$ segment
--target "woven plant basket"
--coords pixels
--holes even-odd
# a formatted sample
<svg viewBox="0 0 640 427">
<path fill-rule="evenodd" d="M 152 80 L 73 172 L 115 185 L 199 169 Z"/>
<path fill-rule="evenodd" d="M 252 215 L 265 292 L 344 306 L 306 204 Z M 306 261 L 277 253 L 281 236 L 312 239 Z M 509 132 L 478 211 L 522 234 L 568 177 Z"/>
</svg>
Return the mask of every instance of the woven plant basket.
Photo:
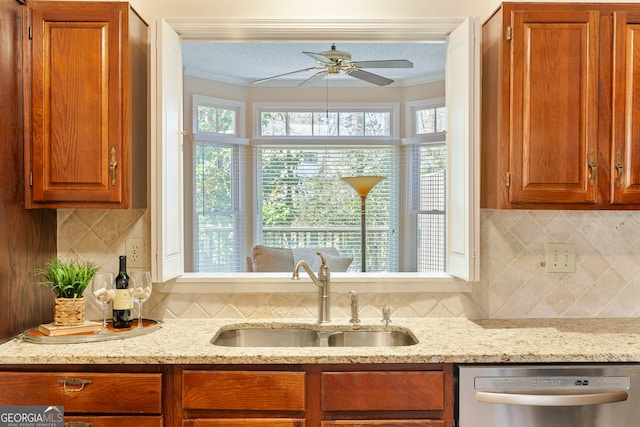
<svg viewBox="0 0 640 427">
<path fill-rule="evenodd" d="M 85 319 L 85 303 L 84 296 L 80 298 L 55 298 L 54 315 L 54 325 L 59 326 L 74 326 L 83 324 Z"/>
</svg>

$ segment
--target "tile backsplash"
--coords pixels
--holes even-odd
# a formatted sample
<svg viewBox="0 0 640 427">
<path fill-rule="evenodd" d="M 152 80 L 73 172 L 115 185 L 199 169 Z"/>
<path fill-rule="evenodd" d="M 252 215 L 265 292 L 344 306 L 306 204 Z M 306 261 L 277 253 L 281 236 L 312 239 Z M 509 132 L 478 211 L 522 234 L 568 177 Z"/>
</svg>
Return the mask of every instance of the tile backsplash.
<svg viewBox="0 0 640 427">
<path fill-rule="evenodd" d="M 392 307 L 392 317 L 509 317 L 640 317 L 640 211 L 548 211 L 526 210 L 481 210 L 481 280 L 470 293 L 360 293 L 361 318 L 378 318 L 383 301 Z M 144 238 L 148 249 L 150 237 L 150 215 L 148 210 L 58 210 L 58 255 L 64 257 L 77 257 L 94 261 L 108 271 L 117 271 L 118 255 L 123 254 L 127 238 Z M 199 318 L 206 317 L 240 319 L 263 318 L 314 318 L 318 309 L 315 291 L 296 294 L 154 294 L 145 307 L 145 312 L 155 318 Z M 546 243 L 576 243 L 576 273 L 547 273 L 544 266 Z M 347 298 L 334 298 L 332 313 L 333 318 L 349 317 L 349 302 Z M 97 307 L 92 307 L 95 317 L 99 317 Z"/>
</svg>

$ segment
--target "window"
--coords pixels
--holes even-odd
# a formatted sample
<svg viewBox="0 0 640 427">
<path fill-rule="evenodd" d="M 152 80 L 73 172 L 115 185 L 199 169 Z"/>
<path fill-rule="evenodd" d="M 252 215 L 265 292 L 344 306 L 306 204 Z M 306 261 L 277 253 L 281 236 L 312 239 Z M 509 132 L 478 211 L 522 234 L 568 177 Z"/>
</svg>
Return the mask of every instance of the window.
<svg viewBox="0 0 640 427">
<path fill-rule="evenodd" d="M 473 18 L 448 21 L 436 28 L 430 20 L 418 23 L 421 29 L 435 29 L 434 33 L 447 40 L 447 91 L 448 121 L 451 131 L 447 138 L 448 158 L 455 166 L 447 168 L 447 205 L 455 208 L 447 210 L 447 275 L 467 281 L 478 280 L 479 209 L 477 205 L 478 188 L 477 183 L 479 123 L 479 26 Z M 152 127 L 151 165 L 152 169 L 151 189 L 153 205 L 151 209 L 152 251 L 155 255 L 152 265 L 154 279 L 163 282 L 178 278 L 178 284 L 195 283 L 220 283 L 220 290 L 225 290 L 228 285 L 228 276 L 184 276 L 182 199 L 188 196 L 183 195 L 181 181 L 191 175 L 182 173 L 182 141 L 189 138 L 182 138 L 182 77 L 180 37 L 172 27 L 177 22 L 158 19 L 157 38 L 152 39 L 152 86 L 156 89 L 151 93 Z M 396 36 L 409 40 L 422 41 L 422 35 L 417 35 L 414 22 L 407 26 L 405 20 L 388 20 L 390 29 L 375 27 L 359 20 L 340 21 L 327 28 L 326 22 L 296 21 L 300 25 L 289 28 L 257 26 L 251 22 L 232 22 L 218 36 L 231 37 L 238 27 L 243 27 L 248 38 L 267 39 L 272 32 L 284 40 L 294 40 L 313 35 L 343 34 L 354 28 L 364 28 L 383 39 Z M 445 283 L 455 289 L 454 279 L 418 275 L 408 276 L 371 275 L 367 277 L 367 284 L 411 283 L 421 288 L 429 283 Z M 202 24 L 182 26 L 180 31 L 183 36 L 198 35 Z M 279 281 L 272 286 L 260 283 L 262 291 L 280 292 L 286 290 Z M 233 283 L 251 285 L 256 281 L 238 276 Z M 358 280 L 345 279 L 357 289 Z M 204 20 L 213 27 L 215 22 Z"/>
<path fill-rule="evenodd" d="M 389 137 L 391 133 L 391 113 L 387 111 L 382 112 L 370 111 L 352 111 L 330 112 L 326 111 L 284 112 L 279 111 L 275 112 L 267 111 L 261 113 L 260 122 L 260 137 L 283 136 L 316 137 L 320 136 L 337 137 Z"/>
<path fill-rule="evenodd" d="M 411 162 L 409 167 L 412 175 L 411 181 L 412 185 L 410 207 L 415 216 L 417 243 L 417 272 L 439 272 L 446 271 L 446 181 L 447 147 L 445 141 L 445 134 L 447 123 L 447 111 L 444 98 L 409 103 L 410 119 L 407 125 L 409 137 L 405 140 L 409 146 Z"/>
<path fill-rule="evenodd" d="M 446 268 L 445 197 L 446 146 L 444 141 L 417 143 L 404 148 L 410 152 L 408 167 L 412 174 L 411 187 L 403 190 L 397 177 L 401 175 L 401 145 L 390 143 L 389 137 L 393 112 L 347 111 L 332 112 L 269 110 L 263 106 L 254 107 L 259 118 L 259 131 L 267 140 L 254 139 L 255 147 L 249 150 L 253 160 L 243 167 L 240 161 L 241 142 L 224 137 L 220 143 L 212 132 L 198 132 L 194 141 L 193 172 L 193 270 L 212 272 L 244 271 L 241 231 L 253 228 L 248 242 L 276 247 L 335 247 L 341 254 L 355 259 L 348 271 L 361 271 L 360 246 L 361 220 L 360 198 L 340 177 L 358 175 L 375 175 L 387 177 L 367 197 L 366 221 L 367 245 L 367 272 L 399 271 L 406 268 L 420 272 L 444 272 Z M 202 123 L 202 111 L 210 118 L 220 111 L 234 111 L 221 107 L 223 101 L 196 95 L 194 99 L 194 128 Z M 364 126 L 354 125 L 359 129 L 370 127 L 373 131 L 358 131 L 361 137 L 368 133 L 376 134 L 370 138 L 340 137 L 340 117 L 359 117 Z M 400 235 L 399 193 L 409 191 L 412 218 L 408 226 L 408 239 Z M 313 133 L 321 116 L 336 117 L 335 139 Z M 256 208 L 255 217 L 240 214 L 239 199 L 240 193 L 249 193 Z M 425 111 L 446 116 L 446 108 L 439 103 L 437 107 L 417 109 L 411 120 L 415 122 L 428 115 Z M 432 132 L 419 136 L 423 141 L 443 136 L 442 129 L 432 126 Z M 414 261 L 400 265 L 399 258 L 400 246 Z M 253 176 L 254 185 L 242 186 L 238 184 L 241 176 Z M 344 130 L 349 136 L 353 130 Z"/>
<path fill-rule="evenodd" d="M 396 181 L 397 146 L 356 145 L 348 146 L 317 146 L 295 143 L 288 144 L 257 146 L 257 188 L 258 212 L 256 241 L 267 246 L 284 247 L 335 247 L 341 255 L 354 258 L 348 271 L 361 271 L 360 238 L 361 229 L 360 198 L 348 184 L 340 179 L 344 176 L 361 175 L 373 175 L 387 177 L 369 193 L 366 206 L 367 271 L 398 271 L 397 246 L 397 216 Z"/>
<path fill-rule="evenodd" d="M 443 132 L 446 128 L 447 118 L 446 109 L 443 105 L 439 107 L 423 108 L 415 109 L 415 135 L 425 135 L 439 133 Z"/>
<path fill-rule="evenodd" d="M 208 105 L 197 105 L 197 133 L 224 134 L 230 134 L 234 135 L 236 131 L 235 120 L 235 111 L 223 108 L 219 108 Z"/>
<path fill-rule="evenodd" d="M 239 207 L 239 194 L 240 158 L 240 148 L 247 141 L 239 137 L 244 133 L 239 125 L 242 121 L 238 119 L 244 110 L 244 105 L 238 102 L 199 95 L 195 95 L 193 102 L 193 120 L 194 138 L 192 148 L 191 176 L 192 180 L 192 202 L 186 210 L 191 219 L 186 225 L 192 248 L 186 252 L 190 255 L 188 264 L 193 271 L 222 272 L 239 271 L 240 267 L 239 257 L 241 244 L 239 231 L 242 220 Z"/>
<path fill-rule="evenodd" d="M 417 272 L 442 272 L 446 271 L 446 177 L 446 145 L 442 143 L 411 146 L 414 158 L 412 165 L 417 172 L 417 177 L 412 180 L 414 188 L 413 194 L 417 196 L 413 201 L 416 218 L 417 252 Z"/>
<path fill-rule="evenodd" d="M 193 237 L 191 266 L 195 272 L 222 272 L 245 271 L 242 230 L 254 229 L 248 239 L 250 243 L 278 247 L 335 247 L 341 254 L 354 259 L 349 271 L 361 271 L 360 247 L 360 197 L 340 177 L 358 175 L 379 175 L 387 178 L 370 193 L 367 202 L 367 271 L 398 271 L 398 223 L 397 176 L 399 145 L 389 144 L 392 111 L 267 111 L 259 110 L 259 136 L 276 137 L 277 144 L 257 143 L 254 149 L 245 149 L 245 154 L 250 152 L 253 160 L 244 165 L 240 161 L 244 140 L 224 137 L 210 130 L 221 115 L 233 124 L 234 110 L 222 107 L 229 101 L 194 94 L 194 129 L 198 130 L 194 136 L 192 165 L 193 181 Z M 334 117 L 336 142 L 326 146 L 326 131 L 316 132 L 326 116 Z M 255 217 L 243 215 L 239 207 L 239 196 L 248 193 L 257 209 Z M 240 178 L 253 176 L 253 185 L 239 186 Z M 314 137 L 322 136 L 323 145 L 319 146 Z M 225 126 L 226 130 L 236 134 L 232 126 Z M 383 144 L 374 141 L 381 137 L 385 139 Z M 300 140 L 299 136 L 312 137 Z"/>
</svg>

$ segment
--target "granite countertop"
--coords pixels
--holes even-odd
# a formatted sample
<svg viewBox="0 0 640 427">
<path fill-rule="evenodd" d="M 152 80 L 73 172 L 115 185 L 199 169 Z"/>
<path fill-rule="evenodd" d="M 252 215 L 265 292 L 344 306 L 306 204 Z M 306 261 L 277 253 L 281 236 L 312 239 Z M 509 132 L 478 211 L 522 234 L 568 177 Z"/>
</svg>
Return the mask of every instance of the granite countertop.
<svg viewBox="0 0 640 427">
<path fill-rule="evenodd" d="M 414 346 L 377 348 L 318 347 L 284 348 L 239 348 L 215 346 L 209 342 L 219 330 L 234 325 L 256 325 L 276 327 L 286 324 L 325 329 L 352 328 L 346 319 L 339 319 L 329 324 L 318 325 L 312 320 L 254 320 L 248 321 L 205 319 L 189 319 L 165 320 L 157 331 L 142 336 L 109 341 L 73 344 L 34 344 L 17 338 L 0 345 L 0 364 L 284 364 L 347 363 L 511 363 L 592 362 L 640 362 L 640 319 L 567 319 L 473 320 L 457 318 L 427 318 L 423 319 L 395 319 L 387 328 L 409 328 L 420 342 Z M 357 329 L 384 328 L 378 319 L 363 319 Z"/>
</svg>

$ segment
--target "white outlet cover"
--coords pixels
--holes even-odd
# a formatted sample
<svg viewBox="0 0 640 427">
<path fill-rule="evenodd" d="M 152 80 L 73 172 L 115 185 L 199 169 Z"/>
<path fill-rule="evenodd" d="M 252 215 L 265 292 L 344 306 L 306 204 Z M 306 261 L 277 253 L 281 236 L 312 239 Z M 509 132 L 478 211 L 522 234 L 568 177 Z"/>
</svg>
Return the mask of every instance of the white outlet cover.
<svg viewBox="0 0 640 427">
<path fill-rule="evenodd" d="M 570 273 L 575 272 L 576 254 L 576 244 L 568 244 L 548 243 L 546 246 L 546 272 L 553 273 Z"/>
<path fill-rule="evenodd" d="M 126 240 L 126 245 L 127 267 L 145 267 L 146 258 L 146 254 L 144 242 L 144 239 L 140 238 L 130 238 Z"/>
</svg>

